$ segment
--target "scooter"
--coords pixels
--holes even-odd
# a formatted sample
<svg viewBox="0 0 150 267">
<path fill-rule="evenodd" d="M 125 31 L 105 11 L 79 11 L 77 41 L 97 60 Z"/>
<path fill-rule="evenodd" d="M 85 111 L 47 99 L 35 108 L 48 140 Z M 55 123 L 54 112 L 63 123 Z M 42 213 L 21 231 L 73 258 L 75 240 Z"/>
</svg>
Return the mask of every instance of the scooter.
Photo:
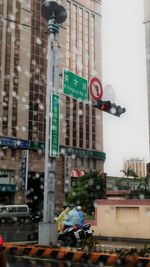
<svg viewBox="0 0 150 267">
<path fill-rule="evenodd" d="M 84 243 L 84 240 L 89 237 L 93 235 L 93 231 L 90 229 L 91 225 L 89 224 L 83 224 L 83 225 L 78 227 L 74 227 L 74 226 L 66 228 L 63 232 L 58 234 L 58 240 L 59 240 L 63 241 L 64 245 L 72 246 L 76 246 L 78 242 L 79 243 Z"/>
</svg>

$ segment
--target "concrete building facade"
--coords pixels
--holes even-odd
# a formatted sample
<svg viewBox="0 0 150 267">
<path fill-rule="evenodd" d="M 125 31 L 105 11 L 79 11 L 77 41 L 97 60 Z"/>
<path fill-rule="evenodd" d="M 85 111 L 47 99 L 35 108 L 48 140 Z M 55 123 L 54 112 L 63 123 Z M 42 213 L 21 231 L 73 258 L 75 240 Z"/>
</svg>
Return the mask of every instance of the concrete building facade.
<svg viewBox="0 0 150 267">
<path fill-rule="evenodd" d="M 146 169 L 145 162 L 142 158 L 141 160 L 139 159 L 128 159 L 130 160 L 125 160 L 124 163 L 123 170 L 127 172 L 129 168 L 130 169 L 133 170 L 138 176 L 139 177 L 145 177 L 146 173 Z"/>
<path fill-rule="evenodd" d="M 0 0 L 0 84 L 0 193 L 0 202 L 5 203 L 21 203 L 27 201 L 32 205 L 40 207 L 42 201 L 44 170 L 45 118 L 47 58 L 47 44 L 46 23 L 41 15 L 41 5 L 43 1 L 39 0 Z M 105 153 L 103 152 L 102 117 L 102 112 L 92 107 L 90 96 L 88 102 L 81 102 L 62 93 L 63 71 L 66 68 L 89 81 L 91 77 L 96 76 L 101 79 L 101 24 L 102 20 L 101 9 L 101 1 L 95 0 L 63 0 L 59 2 L 67 9 L 67 19 L 61 27 L 57 40 L 59 81 L 60 103 L 60 155 L 57 159 L 56 176 L 56 205 L 64 203 L 65 195 L 70 189 L 71 179 L 71 170 L 75 168 L 79 170 L 95 169 L 103 173 L 103 167 L 105 159 Z M 27 190 L 25 190 L 26 179 L 28 176 L 28 183 Z"/>
<path fill-rule="evenodd" d="M 150 147 L 150 1 L 148 0 L 144 0 L 144 17 L 145 31 L 146 47 L 146 57 L 147 73 L 147 87 L 148 103 L 148 115 L 149 123 L 148 121 L 149 133 L 149 149 Z"/>
<path fill-rule="evenodd" d="M 149 229 L 150 223 L 150 207 L 149 209 L 150 203 L 150 199 L 127 199 L 129 200 L 121 199 L 115 199 L 101 200 L 96 200 L 95 221 L 90 221 L 92 228 L 94 231 L 95 235 L 107 238 L 126 238 L 145 239 L 150 240 L 150 233 Z"/>
</svg>

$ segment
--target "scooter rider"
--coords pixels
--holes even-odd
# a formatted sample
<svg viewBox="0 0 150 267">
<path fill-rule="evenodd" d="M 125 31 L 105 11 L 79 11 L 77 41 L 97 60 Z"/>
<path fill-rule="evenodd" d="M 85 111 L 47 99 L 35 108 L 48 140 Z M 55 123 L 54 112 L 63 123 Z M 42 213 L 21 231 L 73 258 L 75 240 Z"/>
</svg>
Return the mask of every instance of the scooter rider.
<svg viewBox="0 0 150 267">
<path fill-rule="evenodd" d="M 82 210 L 82 207 L 81 206 L 77 206 L 77 209 L 80 219 L 79 225 L 82 226 L 84 223 L 85 218 L 85 214 Z"/>
<path fill-rule="evenodd" d="M 64 209 L 57 218 L 55 218 L 56 223 L 57 221 L 58 228 L 58 232 L 61 232 L 62 230 L 62 224 L 65 219 L 67 216 L 70 210 L 70 207 L 69 206 L 65 206 L 63 207 Z"/>
<path fill-rule="evenodd" d="M 76 207 L 75 207 L 71 209 L 68 214 L 64 221 L 63 220 L 62 227 L 62 232 L 65 228 L 75 226 L 73 227 L 77 228 L 80 222 L 80 217 L 79 215 Z"/>
</svg>

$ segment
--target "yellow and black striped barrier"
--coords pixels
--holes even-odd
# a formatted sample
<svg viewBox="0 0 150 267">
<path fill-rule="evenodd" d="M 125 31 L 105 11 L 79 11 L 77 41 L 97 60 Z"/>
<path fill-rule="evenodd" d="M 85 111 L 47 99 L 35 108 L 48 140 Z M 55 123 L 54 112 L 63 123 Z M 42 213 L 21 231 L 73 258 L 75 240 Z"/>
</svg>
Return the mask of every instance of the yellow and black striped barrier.
<svg viewBox="0 0 150 267">
<path fill-rule="evenodd" d="M 68 248 L 62 247 L 58 248 L 48 247 L 36 245 L 21 245 L 8 243 L 4 243 L 3 246 L 3 251 L 4 253 L 16 256 L 27 256 L 36 257 L 61 261 L 70 261 L 74 263 L 81 263 L 92 264 L 100 266 L 106 266 L 104 265 L 110 266 L 141 267 L 150 267 L 150 258 L 146 257 L 139 257 L 136 255 L 129 255 L 123 258 L 118 255 L 114 253 L 94 252 L 88 253 L 83 250 L 78 250 L 74 248 Z"/>
</svg>

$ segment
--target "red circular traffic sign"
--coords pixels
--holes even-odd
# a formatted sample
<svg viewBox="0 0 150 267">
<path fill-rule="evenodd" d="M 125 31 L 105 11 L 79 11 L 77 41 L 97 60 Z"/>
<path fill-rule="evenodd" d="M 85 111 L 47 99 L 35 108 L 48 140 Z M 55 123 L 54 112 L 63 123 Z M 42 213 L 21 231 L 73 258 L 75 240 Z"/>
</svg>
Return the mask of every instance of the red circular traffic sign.
<svg viewBox="0 0 150 267">
<path fill-rule="evenodd" d="M 103 93 L 103 89 L 102 84 L 98 78 L 97 77 L 93 77 L 90 79 L 89 86 L 89 90 L 92 97 L 96 100 L 98 100 L 102 98 Z"/>
</svg>

